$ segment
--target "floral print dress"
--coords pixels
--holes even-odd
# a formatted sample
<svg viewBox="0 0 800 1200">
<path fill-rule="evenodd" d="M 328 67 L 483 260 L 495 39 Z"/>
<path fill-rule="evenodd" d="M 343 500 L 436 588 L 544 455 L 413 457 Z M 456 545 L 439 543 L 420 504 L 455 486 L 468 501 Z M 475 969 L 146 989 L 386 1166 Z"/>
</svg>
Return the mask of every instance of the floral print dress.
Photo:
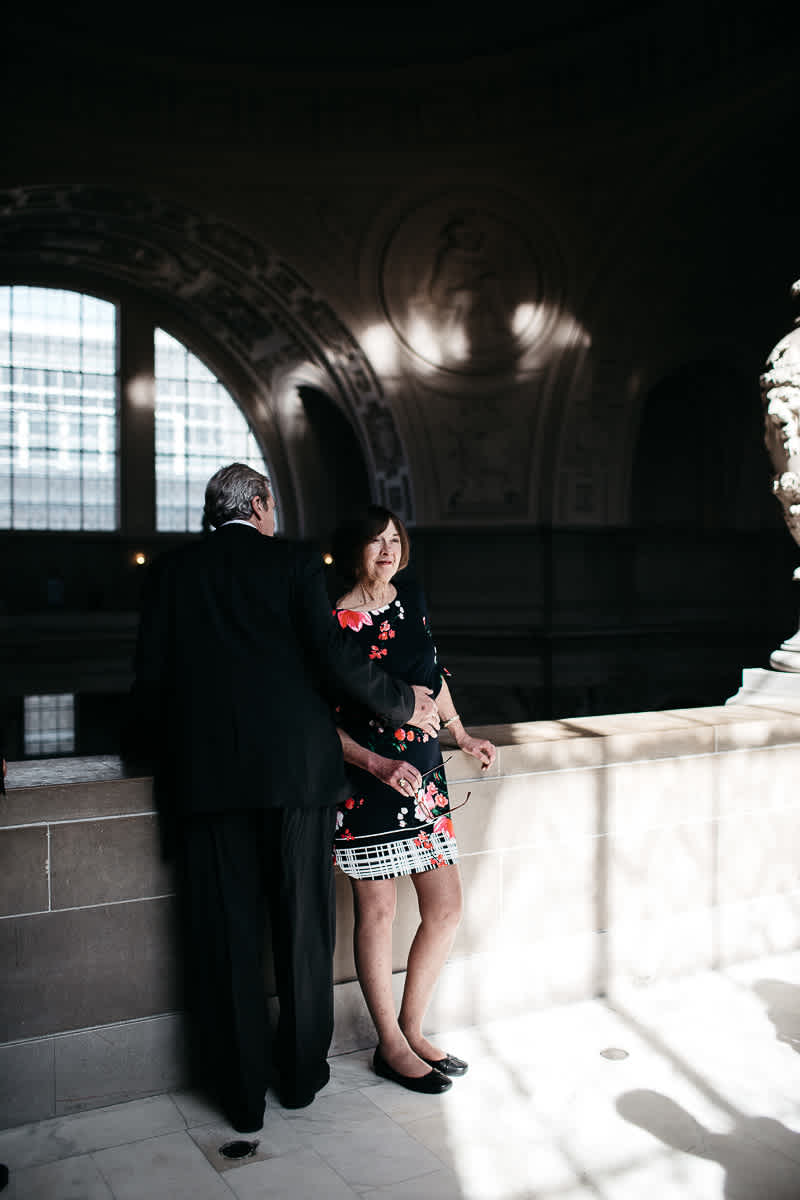
<svg viewBox="0 0 800 1200">
<path fill-rule="evenodd" d="M 335 852 L 336 863 L 351 878 L 382 879 L 426 871 L 458 861 L 458 850 L 451 817 L 445 774 L 439 740 L 408 724 L 390 728 L 365 708 L 348 701 L 337 706 L 335 716 L 338 724 L 359 744 L 387 758 L 403 757 L 414 764 L 422 776 L 422 786 L 415 797 L 404 797 L 366 771 L 347 763 L 350 790 L 347 800 L 338 807 Z M 418 586 L 396 582 L 397 596 L 390 604 L 367 612 L 343 609 L 334 610 L 340 625 L 363 645 L 365 654 L 395 677 L 410 683 L 430 687 L 436 696 L 440 689 L 443 675 L 429 626 L 424 598 Z"/>
</svg>

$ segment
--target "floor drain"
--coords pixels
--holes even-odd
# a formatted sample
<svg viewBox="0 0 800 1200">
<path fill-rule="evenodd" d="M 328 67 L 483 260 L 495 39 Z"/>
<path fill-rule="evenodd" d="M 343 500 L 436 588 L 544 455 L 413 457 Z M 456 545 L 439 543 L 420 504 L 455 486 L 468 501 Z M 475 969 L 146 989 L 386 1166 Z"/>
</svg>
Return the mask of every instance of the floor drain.
<svg viewBox="0 0 800 1200">
<path fill-rule="evenodd" d="M 605 1049 L 600 1052 L 604 1058 L 612 1060 L 621 1060 L 628 1057 L 628 1053 L 625 1049 L 611 1047 Z"/>
<path fill-rule="evenodd" d="M 231 1159 L 240 1159 L 254 1155 L 259 1144 L 258 1140 L 252 1142 L 241 1140 L 237 1140 L 226 1144 L 221 1147 L 219 1152 L 225 1157 Z"/>
</svg>

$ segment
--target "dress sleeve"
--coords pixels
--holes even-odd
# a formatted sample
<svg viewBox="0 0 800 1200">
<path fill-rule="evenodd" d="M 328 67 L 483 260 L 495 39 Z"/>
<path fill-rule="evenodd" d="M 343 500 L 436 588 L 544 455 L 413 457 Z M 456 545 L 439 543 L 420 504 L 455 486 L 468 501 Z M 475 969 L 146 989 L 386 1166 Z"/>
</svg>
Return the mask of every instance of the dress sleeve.
<svg viewBox="0 0 800 1200">
<path fill-rule="evenodd" d="M 431 628 L 425 594 L 418 583 L 410 581 L 404 584 L 398 590 L 402 602 L 407 609 L 409 619 L 419 625 L 419 651 L 409 677 L 431 689 L 435 698 L 439 693 L 444 679 L 450 677 L 450 673 L 439 661 L 438 652 Z"/>
</svg>

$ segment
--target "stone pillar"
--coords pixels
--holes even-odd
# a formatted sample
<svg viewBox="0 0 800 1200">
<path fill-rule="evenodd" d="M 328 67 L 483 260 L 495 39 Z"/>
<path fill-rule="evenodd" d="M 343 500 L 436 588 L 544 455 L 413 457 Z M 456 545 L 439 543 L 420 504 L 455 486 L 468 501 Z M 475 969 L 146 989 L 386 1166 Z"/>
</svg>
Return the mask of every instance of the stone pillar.
<svg viewBox="0 0 800 1200">
<path fill-rule="evenodd" d="M 787 526 L 795 541 L 800 545 L 800 316 L 791 332 L 778 342 L 767 359 L 765 372 L 761 377 L 761 392 L 765 410 L 765 442 L 775 473 L 773 477 L 773 491 L 782 506 Z M 773 705 L 786 700 L 795 700 L 800 703 L 800 628 L 770 655 L 770 669 L 750 668 L 743 671 L 742 688 L 725 703 L 739 703 Z M 792 287 L 792 295 L 800 298 L 800 279 Z M 793 579 L 800 584 L 800 566 L 794 572 Z"/>
</svg>

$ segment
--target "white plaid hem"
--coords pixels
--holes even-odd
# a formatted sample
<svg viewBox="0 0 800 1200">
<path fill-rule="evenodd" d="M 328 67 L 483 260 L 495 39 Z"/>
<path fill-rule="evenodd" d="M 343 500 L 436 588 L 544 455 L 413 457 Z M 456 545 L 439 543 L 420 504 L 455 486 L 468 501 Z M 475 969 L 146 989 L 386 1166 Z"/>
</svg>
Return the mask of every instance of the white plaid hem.
<svg viewBox="0 0 800 1200">
<path fill-rule="evenodd" d="M 459 856 L 456 838 L 443 832 L 424 835 L 426 844 L 417 844 L 421 839 L 411 837 L 375 845 L 337 845 L 335 852 L 336 863 L 344 873 L 353 878 L 364 879 L 385 879 L 427 871 L 441 865 L 453 865 Z"/>
</svg>

